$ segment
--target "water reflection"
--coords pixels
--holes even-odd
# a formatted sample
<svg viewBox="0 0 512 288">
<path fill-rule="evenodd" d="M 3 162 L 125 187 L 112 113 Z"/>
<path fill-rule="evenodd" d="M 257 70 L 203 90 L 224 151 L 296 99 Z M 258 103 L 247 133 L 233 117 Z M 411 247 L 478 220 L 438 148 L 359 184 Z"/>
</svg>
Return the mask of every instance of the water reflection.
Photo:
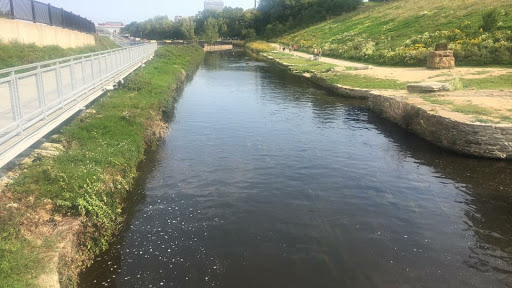
<svg viewBox="0 0 512 288">
<path fill-rule="evenodd" d="M 146 198 L 136 212 L 113 257 L 106 255 L 83 275 L 83 287 L 105 286 L 110 287 L 504 287 L 509 283 L 510 255 L 510 163 L 473 159 L 444 152 L 367 111 L 363 102 L 338 98 L 277 67 L 255 61 L 242 55 L 210 54 L 199 72 L 185 90 L 178 106 L 170 134 L 144 184 Z"/>
<path fill-rule="evenodd" d="M 467 196 L 461 202 L 464 207 L 465 222 L 468 231 L 472 232 L 476 240 L 468 245 L 470 253 L 464 263 L 477 271 L 487 273 L 498 272 L 506 284 L 512 286 L 512 259 L 510 255 L 512 251 L 512 199 L 511 195 L 512 179 L 512 166 L 509 162 L 496 160 L 486 160 L 467 157 L 444 151 L 416 137 L 412 136 L 406 131 L 370 112 L 369 123 L 374 125 L 388 138 L 398 145 L 399 153 L 403 155 L 402 159 L 409 156 L 413 157 L 422 165 L 432 167 L 440 179 L 448 179 L 454 182 L 459 191 L 464 192 Z"/>
</svg>

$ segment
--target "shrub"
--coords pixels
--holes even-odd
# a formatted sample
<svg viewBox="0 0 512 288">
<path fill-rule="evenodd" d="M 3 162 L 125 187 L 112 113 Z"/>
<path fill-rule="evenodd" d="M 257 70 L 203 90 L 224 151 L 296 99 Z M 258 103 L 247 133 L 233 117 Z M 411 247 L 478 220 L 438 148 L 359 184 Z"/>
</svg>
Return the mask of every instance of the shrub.
<svg viewBox="0 0 512 288">
<path fill-rule="evenodd" d="M 481 27 L 483 30 L 489 32 L 495 30 L 500 22 L 501 11 L 499 9 L 495 8 L 482 15 L 483 24 Z"/>
</svg>

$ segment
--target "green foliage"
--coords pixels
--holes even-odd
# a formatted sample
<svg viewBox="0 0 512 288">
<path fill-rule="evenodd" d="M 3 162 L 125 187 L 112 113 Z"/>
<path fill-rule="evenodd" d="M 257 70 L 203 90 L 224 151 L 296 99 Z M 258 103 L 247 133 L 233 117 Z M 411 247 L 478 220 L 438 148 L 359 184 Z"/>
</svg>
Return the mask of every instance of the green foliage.
<svg viewBox="0 0 512 288">
<path fill-rule="evenodd" d="M 508 123 L 512 124 L 512 117 L 508 116 L 501 116 L 500 119 L 502 122 Z"/>
<path fill-rule="evenodd" d="M 509 73 L 497 76 L 492 76 L 483 78 L 461 79 L 462 84 L 465 88 L 469 88 L 483 90 L 487 89 L 491 90 L 504 89 L 512 89 L 512 73 Z"/>
<path fill-rule="evenodd" d="M 439 105 L 450 105 L 454 104 L 454 102 L 450 100 L 442 99 L 441 97 L 433 96 L 422 96 L 421 98 L 426 101 L 432 104 Z"/>
<path fill-rule="evenodd" d="M 44 267 L 41 255 L 42 250 L 37 245 L 31 241 L 22 237 L 20 233 L 20 222 L 23 217 L 23 213 L 9 208 L 3 207 L 5 210 L 0 213 L 0 287 L 20 287 L 37 287 L 34 281 L 37 276 L 44 272 Z"/>
<path fill-rule="evenodd" d="M 89 253 L 96 254 L 106 249 L 110 240 L 117 231 L 122 220 L 122 210 L 127 192 L 131 187 L 135 177 L 137 164 L 143 159 L 147 143 L 154 140 L 147 138 L 147 131 L 155 123 L 161 122 L 161 112 L 168 98 L 172 97 L 174 89 L 183 78 L 183 69 L 189 72 L 199 65 L 204 53 L 199 46 L 166 46 L 158 49 L 153 59 L 131 76 L 124 87 L 111 93 L 98 102 L 88 111 L 63 129 L 63 144 L 66 150 L 53 158 L 44 158 L 28 166 L 7 188 L 14 194 L 35 197 L 36 203 L 48 198 L 54 203 L 57 211 L 64 214 L 81 215 L 86 218 L 87 236 L 84 243 Z"/>
<path fill-rule="evenodd" d="M 322 48 L 325 56 L 379 64 L 405 66 L 426 66 L 428 52 L 434 49 L 437 43 L 447 43 L 454 52 L 457 65 L 487 65 L 491 64 L 506 65 L 512 64 L 512 17 L 499 17 L 512 12 L 509 0 L 447 1 L 436 0 L 421 2 L 410 0 L 401 0 L 368 6 L 308 28 L 279 38 L 280 43 L 298 45 L 300 50 L 309 52 L 315 48 Z M 497 15 L 499 21 L 490 32 L 481 28 L 483 11 L 488 11 L 489 7 L 495 7 L 490 15 Z"/>
<path fill-rule="evenodd" d="M 500 23 L 500 20 L 502 12 L 499 8 L 494 8 L 482 15 L 483 25 L 480 27 L 485 31 L 492 31 L 498 28 L 498 24 Z"/>
<path fill-rule="evenodd" d="M 40 47 L 33 44 L 23 44 L 15 42 L 13 43 L 4 43 L 0 42 L 0 69 L 2 69 L 29 64 L 82 54 L 97 52 L 116 48 L 120 48 L 107 37 L 103 37 L 97 36 L 95 39 L 97 45 L 78 48 L 73 48 L 65 49 L 58 46 L 48 46 Z"/>
<path fill-rule="evenodd" d="M 315 23 L 326 20 L 331 16 L 336 16 L 346 12 L 352 11 L 361 5 L 361 0 L 271 0 L 260 0 L 258 9 L 261 13 L 261 17 L 258 24 L 260 27 L 260 35 L 264 35 L 268 39 L 276 37 L 290 31 L 296 30 L 302 27 L 306 27 Z M 261 30 L 261 26 L 266 29 Z"/>
<path fill-rule="evenodd" d="M 328 19 L 328 17 L 355 10 L 361 4 L 361 0 L 261 0 L 258 9 L 251 9 L 245 11 L 241 8 L 226 7 L 223 11 L 204 10 L 194 17 L 185 18 L 175 22 L 171 21 L 165 16 L 158 16 L 142 22 L 132 22 L 122 29 L 122 33 L 127 33 L 132 36 L 155 40 L 166 40 L 175 39 L 190 40 L 195 39 L 195 35 L 199 35 L 200 40 L 211 42 L 221 38 L 255 39 L 258 37 L 274 38 L 290 31 Z M 195 33 L 190 33 L 193 29 Z"/>
<path fill-rule="evenodd" d="M 212 43 L 218 40 L 219 40 L 220 35 L 219 34 L 219 30 L 220 24 L 215 18 L 211 17 L 212 18 L 208 18 L 204 25 L 204 30 L 201 36 L 201 39 L 204 40 L 209 43 Z"/>
<path fill-rule="evenodd" d="M 247 44 L 246 43 L 246 48 L 255 52 L 261 52 L 259 53 L 269 52 L 275 49 L 272 46 L 266 42 L 262 41 L 254 41 L 256 42 L 251 42 Z"/>
<path fill-rule="evenodd" d="M 405 90 L 408 83 L 400 82 L 396 80 L 388 79 L 376 78 L 368 76 L 354 74 L 341 72 L 338 72 L 334 74 L 328 74 L 324 75 L 330 83 L 335 84 L 357 88 L 366 89 L 384 89 Z"/>
<path fill-rule="evenodd" d="M 469 115 L 490 116 L 493 115 L 492 110 L 470 103 L 466 104 L 453 104 L 452 107 L 452 111 L 461 113 Z"/>
</svg>

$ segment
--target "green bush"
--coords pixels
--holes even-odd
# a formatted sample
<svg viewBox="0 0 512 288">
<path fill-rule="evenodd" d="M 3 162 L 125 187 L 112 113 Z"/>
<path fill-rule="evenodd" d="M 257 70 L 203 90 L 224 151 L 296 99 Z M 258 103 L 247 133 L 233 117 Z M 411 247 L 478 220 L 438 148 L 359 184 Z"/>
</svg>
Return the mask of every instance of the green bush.
<svg viewBox="0 0 512 288">
<path fill-rule="evenodd" d="M 489 32 L 494 30 L 498 28 L 498 24 L 500 23 L 501 12 L 499 9 L 495 8 L 482 15 L 483 24 L 481 27 L 484 31 Z"/>
</svg>

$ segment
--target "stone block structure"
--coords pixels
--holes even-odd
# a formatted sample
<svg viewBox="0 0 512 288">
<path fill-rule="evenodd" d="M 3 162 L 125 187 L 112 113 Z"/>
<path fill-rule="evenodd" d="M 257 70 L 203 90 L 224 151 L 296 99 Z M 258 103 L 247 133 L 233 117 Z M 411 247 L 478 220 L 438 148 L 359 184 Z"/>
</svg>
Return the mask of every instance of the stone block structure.
<svg viewBox="0 0 512 288">
<path fill-rule="evenodd" d="M 432 69 L 450 69 L 455 67 L 455 59 L 453 55 L 453 51 L 449 50 L 445 50 L 447 51 L 431 51 L 428 56 L 427 68 Z"/>
</svg>

